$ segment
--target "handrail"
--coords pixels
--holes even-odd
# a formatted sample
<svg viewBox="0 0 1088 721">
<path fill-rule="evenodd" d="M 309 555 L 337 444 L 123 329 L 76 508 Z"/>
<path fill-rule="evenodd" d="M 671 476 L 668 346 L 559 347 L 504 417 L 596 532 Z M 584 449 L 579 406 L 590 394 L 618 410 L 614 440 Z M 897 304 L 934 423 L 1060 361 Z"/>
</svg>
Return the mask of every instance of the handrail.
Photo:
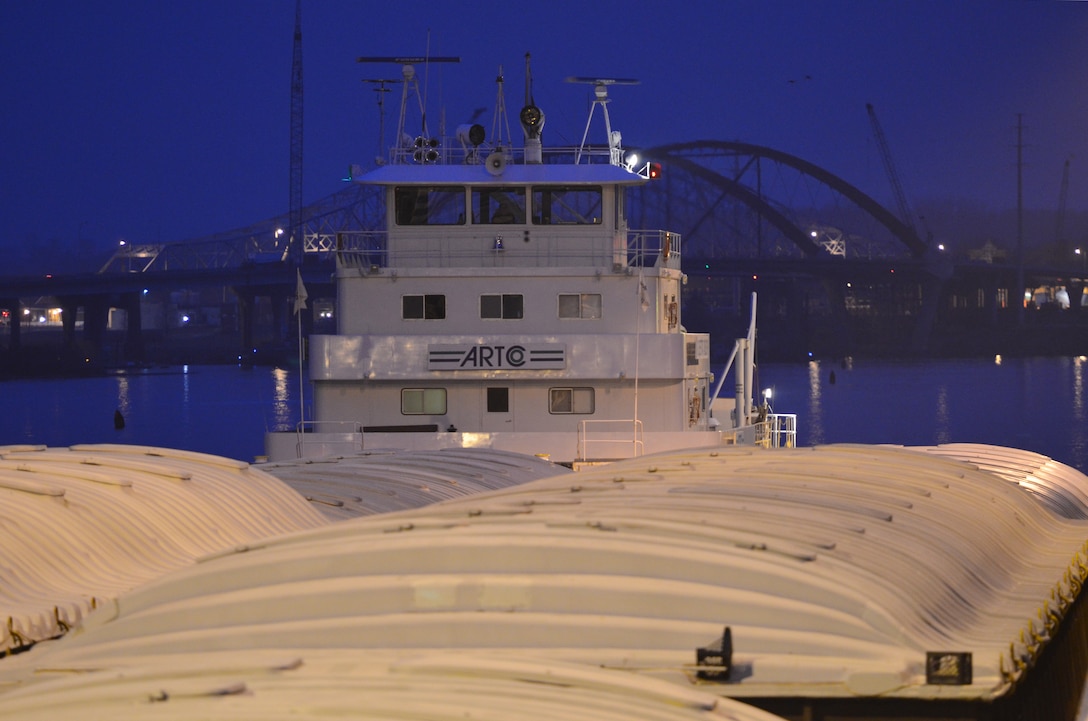
<svg viewBox="0 0 1088 721">
<path fill-rule="evenodd" d="M 525 148 L 516 146 L 490 146 L 470 147 L 447 139 L 443 141 L 418 138 L 409 143 L 391 148 L 389 154 L 390 163 L 396 165 L 438 165 L 483 164 L 491 154 L 501 154 L 508 163 L 525 164 Z M 614 164 L 612 150 L 607 146 L 588 146 L 584 148 L 557 146 L 541 147 L 541 159 L 544 164 L 572 164 L 577 156 L 593 164 Z"/>
<path fill-rule="evenodd" d="M 577 457 L 579 461 L 589 461 L 588 446 L 592 444 L 602 445 L 607 444 L 618 444 L 631 446 L 631 455 L 623 457 L 637 457 L 642 455 L 644 451 L 643 430 L 642 421 L 637 419 L 589 419 L 580 421 L 578 425 L 577 448 Z M 590 424 L 603 425 L 609 424 L 622 426 L 631 425 L 631 438 L 589 438 L 590 432 L 588 427 Z M 614 433 L 622 433 L 626 431 L 622 428 L 618 431 L 610 431 Z M 600 430 L 596 433 L 610 432 Z M 595 456 L 600 459 L 605 456 Z"/>
<path fill-rule="evenodd" d="M 756 424 L 756 445 L 767 448 L 794 448 L 797 444 L 797 414 L 785 414 L 769 413 L 764 421 Z"/>
<path fill-rule="evenodd" d="M 553 235 L 547 231 L 553 226 L 528 226 L 502 226 L 508 235 L 522 228 L 532 228 L 534 241 L 530 246 L 508 242 L 496 244 L 496 226 L 481 226 L 474 228 L 458 226 L 444 236 L 446 246 L 436 253 L 433 249 L 389 249 L 387 231 L 354 231 L 338 233 L 336 237 L 336 254 L 338 266 L 343 268 L 380 269 L 390 267 L 453 267 L 469 265 L 487 267 L 522 260 L 533 260 L 535 265 L 546 267 L 584 266 L 589 262 L 604 260 L 620 268 L 657 267 L 680 268 L 682 235 L 670 231 L 654 229 L 627 231 L 624 243 L 617 249 L 608 236 L 602 236 L 598 230 L 572 234 L 567 228 Z M 561 248 L 550 241 L 561 238 L 563 242 Z"/>
<path fill-rule="evenodd" d="M 347 450 L 354 452 L 361 452 L 364 447 L 364 437 L 362 424 L 354 421 L 333 421 L 303 420 L 296 423 L 296 458 L 307 458 L 304 451 L 307 445 L 312 446 L 327 445 L 331 443 L 348 444 Z M 332 435 L 340 436 L 341 440 L 331 440 Z M 307 444 L 307 438 L 312 439 Z M 356 446 L 356 437 L 359 442 Z"/>
</svg>

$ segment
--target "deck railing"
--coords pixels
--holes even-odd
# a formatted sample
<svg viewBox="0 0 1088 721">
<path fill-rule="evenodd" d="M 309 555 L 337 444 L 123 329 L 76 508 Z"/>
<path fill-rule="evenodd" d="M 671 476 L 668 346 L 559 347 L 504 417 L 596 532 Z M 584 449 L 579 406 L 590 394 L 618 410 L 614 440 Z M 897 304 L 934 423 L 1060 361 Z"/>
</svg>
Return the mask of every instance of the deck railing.
<svg viewBox="0 0 1088 721">
<path fill-rule="evenodd" d="M 611 420 L 583 420 L 579 422 L 577 441 L 577 457 L 579 461 L 629 458 L 641 456 L 644 452 L 643 429 L 642 421 L 635 419 Z M 618 449 L 618 454 L 601 449 Z M 590 452 L 591 445 L 594 450 L 592 456 Z M 591 431 L 590 425 L 596 427 Z"/>
<path fill-rule="evenodd" d="M 797 437 L 797 414 L 781 414 L 771 413 L 767 415 L 766 420 L 756 424 L 756 445 L 768 448 L 796 448 Z"/>
<path fill-rule="evenodd" d="M 336 234 L 336 254 L 338 267 L 377 270 L 389 267 L 487 267 L 518 266 L 551 267 L 590 266 L 606 263 L 617 268 L 657 267 L 680 268 L 682 235 L 664 230 L 629 230 L 619 244 L 598 232 L 572 233 L 568 231 L 553 233 L 548 231 L 549 226 L 491 226 L 463 232 L 459 229 L 443 236 L 438 248 L 430 244 L 413 248 L 405 244 L 393 250 L 389 248 L 387 231 L 360 231 L 344 232 Z M 523 230 L 532 233 L 532 243 L 523 243 L 519 239 Z"/>
<path fill-rule="evenodd" d="M 354 453 L 363 451 L 363 429 L 360 423 L 352 421 L 329 421 L 305 420 L 296 424 L 296 452 L 298 459 L 310 457 L 306 452 L 307 448 L 318 451 L 310 455 L 314 456 L 333 455 L 341 453 Z"/>
</svg>

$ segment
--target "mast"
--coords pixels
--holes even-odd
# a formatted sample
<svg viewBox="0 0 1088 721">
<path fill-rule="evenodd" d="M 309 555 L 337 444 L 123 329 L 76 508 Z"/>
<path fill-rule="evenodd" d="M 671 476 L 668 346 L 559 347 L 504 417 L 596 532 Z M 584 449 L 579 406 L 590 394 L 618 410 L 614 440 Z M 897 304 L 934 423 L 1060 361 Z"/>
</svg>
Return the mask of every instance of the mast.
<svg viewBox="0 0 1088 721">
<path fill-rule="evenodd" d="M 294 251 L 296 265 L 301 266 L 304 255 L 301 222 L 302 195 L 303 135 L 303 83 L 302 60 L 301 0 L 296 0 L 296 5 L 291 78 L 290 121 L 289 218 L 289 236 L 288 247 Z"/>
</svg>

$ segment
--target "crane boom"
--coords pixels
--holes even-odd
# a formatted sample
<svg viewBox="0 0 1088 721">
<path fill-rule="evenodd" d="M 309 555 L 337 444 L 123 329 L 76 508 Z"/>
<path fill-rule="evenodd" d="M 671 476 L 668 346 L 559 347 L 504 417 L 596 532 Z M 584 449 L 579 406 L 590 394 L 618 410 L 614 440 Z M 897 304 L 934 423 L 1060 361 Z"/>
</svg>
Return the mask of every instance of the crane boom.
<svg viewBox="0 0 1088 721">
<path fill-rule="evenodd" d="M 867 102 L 866 107 L 880 152 L 887 176 L 891 185 L 902 221 L 906 224 L 917 239 L 919 237 L 913 213 L 907 201 L 884 134 L 872 104 Z"/>
</svg>

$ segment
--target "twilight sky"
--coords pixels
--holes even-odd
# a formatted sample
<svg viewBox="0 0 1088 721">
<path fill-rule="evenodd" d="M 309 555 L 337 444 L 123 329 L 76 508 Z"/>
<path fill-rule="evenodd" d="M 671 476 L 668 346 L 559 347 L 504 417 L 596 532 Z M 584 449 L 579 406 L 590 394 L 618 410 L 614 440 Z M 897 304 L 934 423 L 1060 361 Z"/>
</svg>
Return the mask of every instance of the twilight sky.
<svg viewBox="0 0 1088 721">
<path fill-rule="evenodd" d="M 371 165 L 380 145 L 377 95 L 367 78 L 400 78 L 400 66 L 358 64 L 358 56 L 460 56 L 460 64 L 431 65 L 426 79 L 428 121 L 451 130 L 485 107 L 480 123 L 490 130 L 500 64 L 506 79 L 506 104 L 517 140 L 516 114 L 524 98 L 524 54 L 532 53 L 534 99 L 547 115 L 544 144 L 577 144 L 586 125 L 589 87 L 563 83 L 571 75 L 639 78 L 641 85 L 614 89 L 610 116 L 629 146 L 697 140 L 737 140 L 776 148 L 825 167 L 895 208 L 864 105 L 873 102 L 909 198 L 963 198 L 996 210 L 1016 206 L 1016 114 L 1023 113 L 1024 198 L 1027 208 L 1056 208 L 1064 163 L 1070 157 L 1069 211 L 1088 211 L 1088 2 L 1027 2 L 1007 0 L 554 0 L 532 3 L 336 0 L 303 0 L 304 132 L 304 202 L 335 193 L 349 164 Z M 3 228 L 0 246 L 58 238 L 110 246 L 122 238 L 139 243 L 188 239 L 247 225 L 287 211 L 292 43 L 295 0 L 37 0 L 0 6 L 0 75 L 5 107 L 0 112 L 0 181 Z M 399 87 L 387 95 L 385 137 L 391 141 L 398 111 Z"/>
</svg>

